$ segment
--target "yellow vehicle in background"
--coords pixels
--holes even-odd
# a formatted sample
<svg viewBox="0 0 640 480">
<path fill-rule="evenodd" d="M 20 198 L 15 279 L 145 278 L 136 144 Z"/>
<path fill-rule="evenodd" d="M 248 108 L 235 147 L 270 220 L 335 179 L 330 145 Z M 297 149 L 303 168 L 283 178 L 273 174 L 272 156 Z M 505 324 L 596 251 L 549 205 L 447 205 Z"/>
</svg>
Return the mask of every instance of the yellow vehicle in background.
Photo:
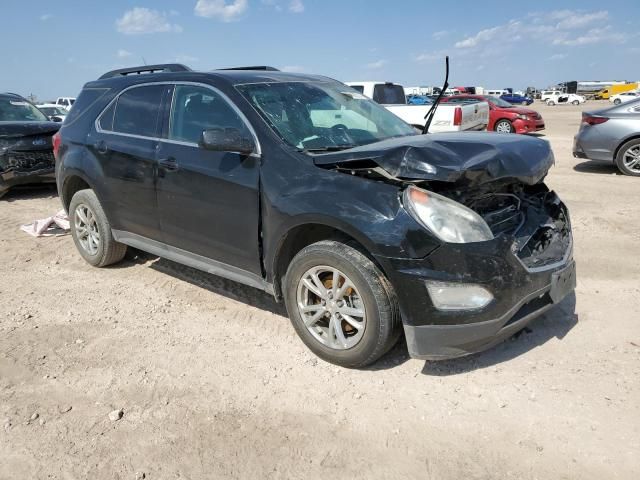
<svg viewBox="0 0 640 480">
<path fill-rule="evenodd" d="M 596 99 L 603 99 L 607 100 L 613 95 L 633 90 L 638 89 L 640 85 L 637 81 L 634 83 L 620 84 L 612 85 L 599 91 L 596 95 Z"/>
</svg>

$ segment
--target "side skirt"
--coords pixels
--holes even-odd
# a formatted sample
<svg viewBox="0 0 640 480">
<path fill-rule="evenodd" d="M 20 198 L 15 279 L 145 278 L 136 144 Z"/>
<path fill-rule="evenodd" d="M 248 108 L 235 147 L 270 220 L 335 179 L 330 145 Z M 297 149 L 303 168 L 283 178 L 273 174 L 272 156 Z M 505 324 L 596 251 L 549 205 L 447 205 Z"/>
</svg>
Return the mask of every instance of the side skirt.
<svg viewBox="0 0 640 480">
<path fill-rule="evenodd" d="M 261 277 L 255 274 L 181 249 L 129 232 L 118 230 L 112 230 L 113 237 L 116 241 L 130 246 L 193 268 L 200 270 L 265 291 L 274 295 L 274 289 L 272 284 L 267 282 Z"/>
</svg>

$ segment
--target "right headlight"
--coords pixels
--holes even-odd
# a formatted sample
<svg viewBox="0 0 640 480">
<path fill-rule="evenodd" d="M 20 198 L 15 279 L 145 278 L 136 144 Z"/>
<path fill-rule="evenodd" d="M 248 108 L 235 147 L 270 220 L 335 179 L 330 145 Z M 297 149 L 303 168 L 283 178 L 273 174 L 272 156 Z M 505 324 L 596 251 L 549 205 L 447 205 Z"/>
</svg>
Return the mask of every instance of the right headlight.
<svg viewBox="0 0 640 480">
<path fill-rule="evenodd" d="M 495 238 L 490 229 L 482 217 L 475 212 L 459 203 L 440 195 L 410 185 L 403 193 L 404 206 L 415 219 L 440 239 L 445 242 L 452 243 L 465 243 L 485 241 Z"/>
</svg>

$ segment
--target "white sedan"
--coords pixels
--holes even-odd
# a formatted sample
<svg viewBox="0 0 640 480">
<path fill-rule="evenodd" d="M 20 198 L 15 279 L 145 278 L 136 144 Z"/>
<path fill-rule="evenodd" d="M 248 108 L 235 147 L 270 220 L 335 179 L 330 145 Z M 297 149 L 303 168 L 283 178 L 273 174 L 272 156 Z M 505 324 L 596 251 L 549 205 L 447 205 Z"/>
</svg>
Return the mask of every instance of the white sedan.
<svg viewBox="0 0 640 480">
<path fill-rule="evenodd" d="M 578 105 L 585 102 L 586 100 L 585 96 L 574 94 L 560 93 L 548 97 L 546 101 L 547 105 L 551 106 L 556 105 L 568 105 L 566 104 Z"/>
<path fill-rule="evenodd" d="M 610 102 L 614 103 L 614 104 L 618 105 L 625 102 L 639 98 L 640 98 L 640 93 L 633 91 L 634 92 L 629 91 L 614 95 L 609 98 Z"/>
</svg>

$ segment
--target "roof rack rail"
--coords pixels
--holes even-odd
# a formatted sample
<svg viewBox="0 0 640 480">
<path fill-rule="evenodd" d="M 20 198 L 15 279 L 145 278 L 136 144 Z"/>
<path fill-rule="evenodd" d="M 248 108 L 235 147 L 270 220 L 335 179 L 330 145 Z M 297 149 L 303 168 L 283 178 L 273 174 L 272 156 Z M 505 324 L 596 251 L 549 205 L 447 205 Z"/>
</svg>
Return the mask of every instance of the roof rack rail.
<svg viewBox="0 0 640 480">
<path fill-rule="evenodd" d="M 148 65 L 112 70 L 99 77 L 99 80 L 132 74 L 137 74 L 161 72 L 180 72 L 191 71 L 191 69 L 184 65 L 175 63 L 177 64 L 162 64 Z"/>
<path fill-rule="evenodd" d="M 216 70 L 247 70 L 266 71 L 280 71 L 280 70 L 270 66 L 243 66 L 239 67 L 223 68 Z"/>
</svg>

